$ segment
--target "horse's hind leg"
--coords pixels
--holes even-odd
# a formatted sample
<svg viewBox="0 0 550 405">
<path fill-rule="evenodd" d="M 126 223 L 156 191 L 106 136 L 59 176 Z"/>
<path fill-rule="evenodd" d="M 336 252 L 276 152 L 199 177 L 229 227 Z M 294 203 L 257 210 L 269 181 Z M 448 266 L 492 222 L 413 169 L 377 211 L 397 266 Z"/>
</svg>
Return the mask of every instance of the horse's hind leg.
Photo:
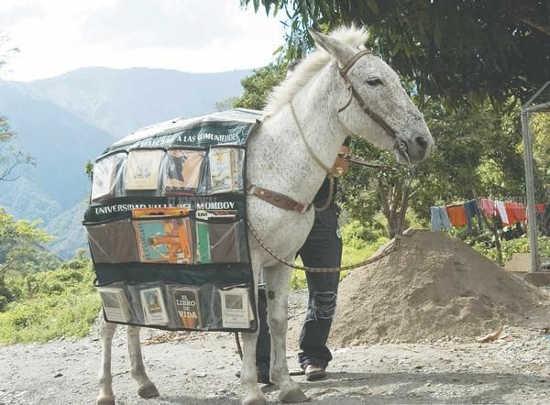
<svg viewBox="0 0 550 405">
<path fill-rule="evenodd" d="M 136 326 L 128 326 L 127 334 L 128 338 L 128 348 L 131 366 L 131 376 L 135 379 L 139 386 L 138 395 L 143 398 L 151 398 L 159 396 L 159 393 L 156 387 L 151 381 L 147 375 L 145 369 L 142 357 L 140 342 L 139 340 L 140 328 Z"/>
<path fill-rule="evenodd" d="M 100 324 L 100 331 L 102 343 L 102 356 L 100 373 L 99 378 L 99 394 L 97 398 L 97 405 L 114 405 L 115 403 L 112 387 L 111 360 L 112 346 L 112 340 L 117 324 L 105 322 L 101 313 Z"/>
<path fill-rule="evenodd" d="M 302 402 L 307 400 L 307 398 L 300 388 L 299 385 L 290 378 L 286 356 L 286 340 L 288 312 L 288 294 L 290 277 L 291 271 L 284 266 L 280 265 L 264 269 L 264 275 L 267 289 L 268 317 L 271 339 L 271 356 L 270 375 L 271 381 L 279 386 L 280 390 L 279 399 L 283 402 Z"/>
</svg>

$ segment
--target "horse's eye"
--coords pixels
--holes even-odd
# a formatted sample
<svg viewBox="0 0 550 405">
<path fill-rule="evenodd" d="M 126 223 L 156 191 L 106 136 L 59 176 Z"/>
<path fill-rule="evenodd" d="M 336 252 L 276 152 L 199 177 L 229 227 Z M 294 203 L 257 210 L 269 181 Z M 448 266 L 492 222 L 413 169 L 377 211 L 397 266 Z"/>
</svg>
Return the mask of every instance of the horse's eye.
<svg viewBox="0 0 550 405">
<path fill-rule="evenodd" d="M 370 78 L 366 80 L 366 83 L 371 86 L 376 86 L 383 85 L 383 83 L 381 79 L 377 78 Z"/>
</svg>

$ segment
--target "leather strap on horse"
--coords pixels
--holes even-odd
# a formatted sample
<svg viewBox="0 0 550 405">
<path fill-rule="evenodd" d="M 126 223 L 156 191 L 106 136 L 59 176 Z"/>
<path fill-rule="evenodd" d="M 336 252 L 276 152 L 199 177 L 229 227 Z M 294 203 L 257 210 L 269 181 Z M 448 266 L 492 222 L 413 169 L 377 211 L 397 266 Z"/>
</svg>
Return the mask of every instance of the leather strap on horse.
<svg viewBox="0 0 550 405">
<path fill-rule="evenodd" d="M 268 247 L 260 237 L 255 229 L 247 219 L 248 228 L 260 246 L 273 258 L 278 262 L 292 269 L 305 271 L 313 273 L 327 273 L 344 271 L 349 270 L 354 270 L 376 262 L 387 256 L 398 248 L 400 242 L 401 236 L 397 236 L 393 239 L 379 252 L 367 259 L 352 265 L 337 267 L 314 267 L 298 266 L 280 257 L 274 253 L 272 249 Z M 402 234 L 407 236 L 412 232 L 406 232 Z"/>
<path fill-rule="evenodd" d="M 371 50 L 365 49 L 355 54 L 349 62 L 343 67 L 339 68 L 339 72 L 346 84 L 350 95 L 348 100 L 344 106 L 338 109 L 338 113 L 339 113 L 346 109 L 351 103 L 353 99 L 355 99 L 363 111 L 381 127 L 393 138 L 397 138 L 396 134 L 396 130 L 391 127 L 382 117 L 371 109 L 369 107 L 360 94 L 356 90 L 349 78 L 348 74 L 351 69 L 358 60 L 365 55 L 372 54 Z"/>
<path fill-rule="evenodd" d="M 254 185 L 250 185 L 248 188 L 248 193 L 255 196 L 264 201 L 279 208 L 291 211 L 295 211 L 299 213 L 304 213 L 311 208 L 311 204 L 305 204 L 298 202 L 291 198 L 283 194 L 261 187 Z"/>
</svg>

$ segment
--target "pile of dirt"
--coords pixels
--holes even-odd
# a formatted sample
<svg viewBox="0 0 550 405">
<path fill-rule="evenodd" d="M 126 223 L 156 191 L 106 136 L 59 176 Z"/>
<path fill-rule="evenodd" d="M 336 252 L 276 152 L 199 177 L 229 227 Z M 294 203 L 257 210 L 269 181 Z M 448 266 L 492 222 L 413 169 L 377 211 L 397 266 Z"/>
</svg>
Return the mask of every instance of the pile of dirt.
<svg viewBox="0 0 550 405">
<path fill-rule="evenodd" d="M 374 264 L 353 272 L 340 283 L 337 314 L 332 329 L 332 345 L 341 346 L 382 342 L 431 342 L 450 337 L 459 340 L 482 336 L 504 325 L 550 325 L 550 301 L 546 293 L 530 285 L 479 254 L 466 244 L 445 234 L 425 231 L 416 231 L 401 239 L 398 249 Z"/>
</svg>

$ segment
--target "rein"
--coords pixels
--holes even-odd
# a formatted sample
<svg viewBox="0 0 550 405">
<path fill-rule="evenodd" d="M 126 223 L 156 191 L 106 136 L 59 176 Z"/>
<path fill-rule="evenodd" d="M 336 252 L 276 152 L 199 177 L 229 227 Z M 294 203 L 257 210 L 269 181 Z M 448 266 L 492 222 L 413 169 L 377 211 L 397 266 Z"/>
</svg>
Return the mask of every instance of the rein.
<svg viewBox="0 0 550 405">
<path fill-rule="evenodd" d="M 395 140 L 395 147 L 407 160 L 411 169 L 407 171 L 407 176 L 404 188 L 404 198 L 409 189 L 414 174 L 409 157 L 406 143 L 397 137 L 397 133 L 381 116 L 370 109 L 362 97 L 356 90 L 348 76 L 349 71 L 361 57 L 371 54 L 370 50 L 366 49 L 355 54 L 346 65 L 339 69 L 339 73 L 345 82 L 350 95 L 345 105 L 337 110 L 337 115 L 346 109 L 351 103 L 355 99 L 362 110 L 382 128 L 386 131 L 389 136 Z M 278 256 L 259 236 L 257 231 L 247 219 L 248 228 L 260 246 L 276 261 L 290 268 L 315 273 L 321 273 L 338 272 L 346 270 L 353 270 L 378 261 L 392 252 L 398 247 L 400 239 L 399 235 L 390 241 L 380 252 L 369 258 L 355 264 L 341 267 L 314 267 L 298 266 Z M 309 210 L 313 204 L 306 205 L 295 201 L 290 198 L 266 189 L 251 185 L 250 190 L 259 190 L 252 194 L 267 202 L 284 209 L 294 210 L 303 213 Z M 320 167 L 326 172 L 330 182 L 330 190 L 329 197 L 322 207 L 314 207 L 317 212 L 325 210 L 331 205 L 334 188 L 334 177 L 338 176 L 326 165 L 320 159 L 313 150 L 306 138 L 296 114 L 291 100 L 289 104 L 291 113 L 299 133 L 308 153 L 316 163 Z M 383 164 L 369 162 L 346 154 L 344 158 L 357 165 L 385 170 L 391 169 L 391 167 Z"/>
</svg>

